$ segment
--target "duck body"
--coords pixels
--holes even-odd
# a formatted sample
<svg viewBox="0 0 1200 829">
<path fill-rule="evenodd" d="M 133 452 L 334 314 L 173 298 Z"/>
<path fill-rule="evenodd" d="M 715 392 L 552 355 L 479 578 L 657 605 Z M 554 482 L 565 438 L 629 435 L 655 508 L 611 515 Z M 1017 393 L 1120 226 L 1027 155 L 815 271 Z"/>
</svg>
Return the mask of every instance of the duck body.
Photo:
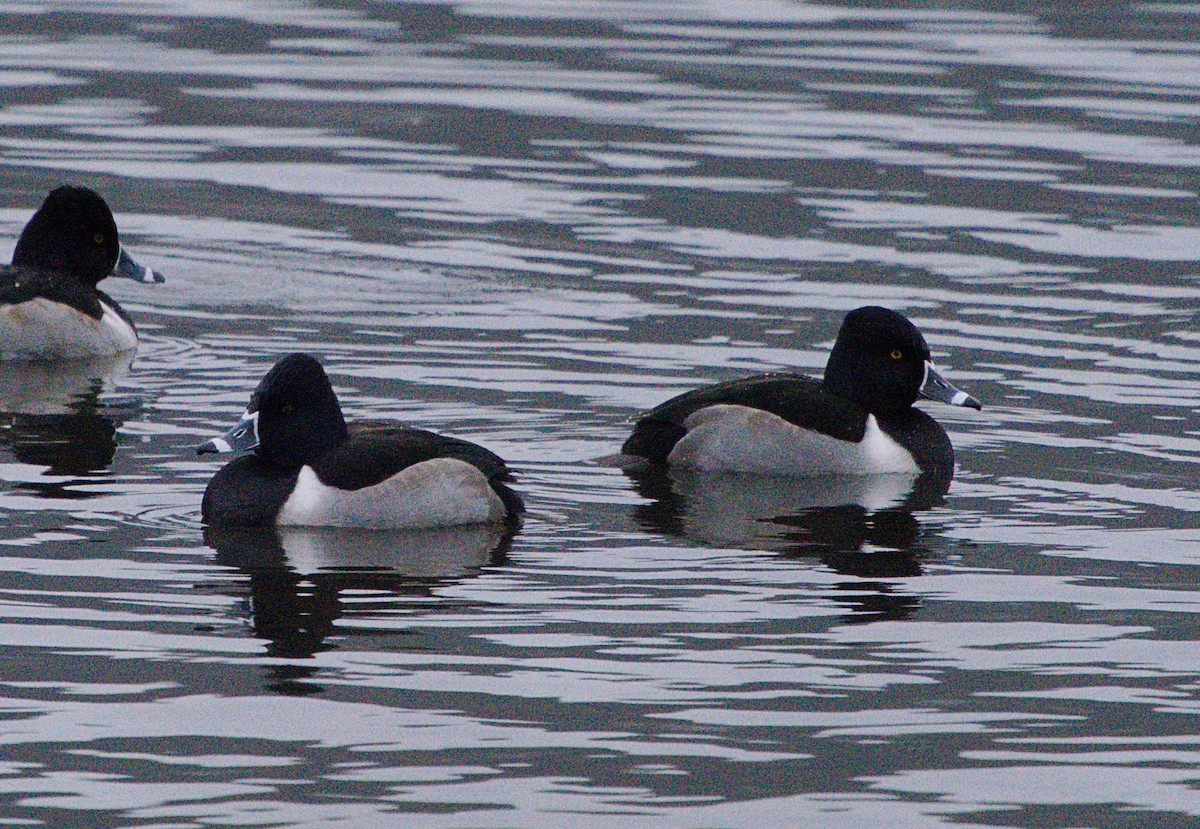
<svg viewBox="0 0 1200 829">
<path fill-rule="evenodd" d="M 161 282 L 162 276 L 135 263 L 121 248 L 114 219 L 102 197 L 87 188 L 61 187 L 53 190 L 24 228 L 14 251 L 12 264 L 0 268 L 0 359 L 59 361 L 111 357 L 135 350 L 139 341 L 133 321 L 115 301 L 96 286 L 107 276 L 120 276 L 147 282 Z"/>
<path fill-rule="evenodd" d="M 137 349 L 138 339 L 134 323 L 118 304 L 99 289 L 90 289 L 75 280 L 63 279 L 56 274 L 10 267 L 0 270 L 0 359 L 60 361 L 112 357 Z"/>
<path fill-rule="evenodd" d="M 321 364 L 304 354 L 285 357 L 269 372 L 253 396 L 246 417 L 225 437 L 201 446 L 201 451 L 225 451 L 254 447 L 256 453 L 238 458 L 218 471 L 205 490 L 201 514 L 207 524 L 234 526 L 318 526 L 375 529 L 413 529 L 497 523 L 517 520 L 524 510 L 519 496 L 505 484 L 512 478 L 504 461 L 489 450 L 468 441 L 394 424 L 363 423 L 347 427 Z"/>
<path fill-rule="evenodd" d="M 504 522 L 520 501 L 504 483 L 508 470 L 500 458 L 479 446 L 416 428 L 375 426 L 351 428 L 345 442 L 296 469 L 275 465 L 256 454 L 239 457 L 218 471 L 206 489 L 201 513 L 205 523 L 245 527 L 278 526 L 323 526 L 385 529 L 446 527 Z"/>
<path fill-rule="evenodd" d="M 803 476 L 909 474 L 952 474 L 955 453 L 947 434 L 933 418 L 911 405 L 922 395 L 957 405 L 980 407 L 977 401 L 947 383 L 932 366 L 927 345 L 918 330 L 900 314 L 883 308 L 869 307 L 850 312 L 843 324 L 822 381 L 793 373 L 764 374 L 700 388 L 666 401 L 639 419 L 621 454 L 667 465 L 704 471 Z"/>
<path fill-rule="evenodd" d="M 673 399 L 652 410 L 638 424 L 622 452 L 702 471 L 722 471 L 796 475 L 917 473 L 922 469 L 915 458 L 921 457 L 927 466 L 953 464 L 953 450 L 947 436 L 931 417 L 917 409 L 879 416 L 825 391 L 819 380 L 795 374 L 780 373 L 751 377 L 698 389 Z"/>
</svg>

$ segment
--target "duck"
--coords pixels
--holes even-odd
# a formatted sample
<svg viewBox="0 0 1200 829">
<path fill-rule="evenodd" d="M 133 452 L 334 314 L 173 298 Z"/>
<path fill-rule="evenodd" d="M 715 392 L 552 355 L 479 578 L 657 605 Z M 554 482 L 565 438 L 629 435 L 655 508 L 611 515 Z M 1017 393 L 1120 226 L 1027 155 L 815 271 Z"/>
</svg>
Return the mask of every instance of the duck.
<svg viewBox="0 0 1200 829">
<path fill-rule="evenodd" d="M 931 475 L 949 482 L 954 470 L 954 449 L 945 431 L 933 418 L 913 405 L 919 397 L 981 410 L 980 401 L 953 386 L 935 369 L 928 345 L 918 328 L 901 313 L 875 305 L 851 310 L 844 318 L 821 380 L 791 372 L 767 373 L 705 386 L 665 401 L 637 420 L 619 455 L 625 466 L 650 465 L 698 471 L 798 476 L 897 475 Z"/>
<path fill-rule="evenodd" d="M 221 468 L 208 483 L 201 504 L 202 520 L 209 526 L 262 527 L 335 527 L 365 529 L 424 529 L 520 521 L 524 508 L 520 496 L 506 485 L 513 478 L 504 460 L 486 448 L 468 441 L 394 423 L 367 422 L 347 425 L 337 396 L 321 363 L 310 354 L 294 353 L 282 357 L 261 379 L 240 421 L 224 435 L 198 446 L 199 453 L 249 451 Z"/>
<path fill-rule="evenodd" d="M 162 274 L 137 264 L 122 247 L 111 208 L 99 194 L 87 187 L 64 186 L 51 190 L 20 233 L 10 265 L 0 267 L 0 360 L 61 361 L 111 357 L 136 350 L 139 341 L 133 321 L 118 303 L 97 288 L 98 283 L 109 276 L 125 277 L 146 283 L 164 282 Z"/>
</svg>

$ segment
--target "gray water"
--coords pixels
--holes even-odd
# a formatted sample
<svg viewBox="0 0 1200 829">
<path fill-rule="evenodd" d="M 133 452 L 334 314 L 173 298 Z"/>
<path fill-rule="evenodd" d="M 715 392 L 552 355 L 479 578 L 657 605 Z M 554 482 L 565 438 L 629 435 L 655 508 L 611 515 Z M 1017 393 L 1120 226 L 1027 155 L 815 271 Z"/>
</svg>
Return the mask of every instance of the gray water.
<svg viewBox="0 0 1200 829">
<path fill-rule="evenodd" d="M 111 827 L 1190 827 L 1200 815 L 1200 485 L 1200 288 L 1196 166 L 1200 166 L 1200 4 L 906 1 L 900 3 L 487 1 L 0 2 L 0 257 L 51 186 L 80 182 L 106 194 L 134 257 L 168 275 L 166 285 L 108 284 L 143 333 L 136 361 L 63 372 L 0 370 L 0 825 Z M 795 481 L 688 478 L 646 483 L 596 461 L 618 449 L 638 411 L 700 384 L 786 367 L 819 374 L 843 313 L 866 303 L 905 311 L 925 332 L 944 375 L 985 402 L 982 412 L 930 405 L 957 447 L 958 474 L 945 498 L 867 511 L 837 492 Z M 256 381 L 278 356 L 298 349 L 324 360 L 350 418 L 388 418 L 474 439 L 511 461 L 530 514 L 515 537 L 474 529 L 404 535 L 316 533 L 204 535 L 199 495 L 223 459 L 197 458 L 194 445 L 234 422 Z"/>
</svg>

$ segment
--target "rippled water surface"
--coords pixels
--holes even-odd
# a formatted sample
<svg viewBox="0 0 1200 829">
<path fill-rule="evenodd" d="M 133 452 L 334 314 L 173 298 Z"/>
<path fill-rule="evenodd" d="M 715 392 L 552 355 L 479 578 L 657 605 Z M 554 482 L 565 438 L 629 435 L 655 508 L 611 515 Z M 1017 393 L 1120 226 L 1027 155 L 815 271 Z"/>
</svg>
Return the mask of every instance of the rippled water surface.
<svg viewBox="0 0 1200 829">
<path fill-rule="evenodd" d="M 74 181 L 104 192 L 137 259 L 168 274 L 166 285 L 109 284 L 144 335 L 135 361 L 59 371 L 0 368 L 0 823 L 22 826 L 639 827 L 1188 827 L 1200 817 L 1200 485 L 1200 232 L 1197 217 L 1200 7 L 1190 3 L 496 1 L 408 3 L 321 0 L 0 2 L 0 257 L 51 186 Z M 694 385 L 787 366 L 819 374 L 843 313 L 871 302 L 905 311 L 924 331 L 946 376 L 984 401 L 983 412 L 929 405 L 957 446 L 958 473 L 947 495 L 866 510 L 839 489 L 794 481 L 686 476 L 647 482 L 605 465 L 638 412 Z M 530 513 L 520 532 L 205 534 L 199 496 L 218 464 L 193 447 L 232 422 L 268 365 L 294 349 L 322 358 L 351 418 L 392 418 L 479 441 L 511 460 Z"/>
</svg>

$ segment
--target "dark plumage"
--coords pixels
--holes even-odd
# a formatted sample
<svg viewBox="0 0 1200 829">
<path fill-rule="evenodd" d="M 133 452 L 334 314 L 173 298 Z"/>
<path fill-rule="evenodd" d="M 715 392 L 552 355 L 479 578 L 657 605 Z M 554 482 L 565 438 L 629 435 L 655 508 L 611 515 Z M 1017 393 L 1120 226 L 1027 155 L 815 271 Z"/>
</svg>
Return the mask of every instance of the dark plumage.
<svg viewBox="0 0 1200 829">
<path fill-rule="evenodd" d="M 874 422 L 885 435 L 905 450 L 922 473 L 953 468 L 953 449 L 943 429 L 930 417 L 912 405 L 922 395 L 949 403 L 979 408 L 979 403 L 947 383 L 932 367 L 929 348 L 919 330 L 901 314 L 879 307 L 863 307 L 849 313 L 842 324 L 822 381 L 792 373 L 766 374 L 703 387 L 668 400 L 638 420 L 621 453 L 660 463 L 682 463 L 712 470 L 792 472 L 796 474 L 841 474 L 900 471 L 904 461 L 886 458 L 871 466 L 879 442 L 867 432 Z M 763 441 L 769 451 L 776 451 L 781 440 L 798 448 L 796 457 L 765 457 L 759 462 L 739 461 L 753 450 L 755 434 L 737 434 L 737 426 L 713 426 L 706 413 L 721 417 L 725 412 L 772 430 L 772 442 Z M 754 411 L 775 415 L 776 419 L 753 415 Z M 708 440 L 712 432 L 711 447 L 700 443 Z M 826 455 L 829 468 L 821 467 Z"/>
<path fill-rule="evenodd" d="M 254 449 L 254 454 L 236 459 L 219 471 L 208 485 L 201 507 L 205 522 L 244 526 L 260 526 L 281 522 L 281 513 L 299 486 L 302 470 L 311 470 L 319 484 L 333 491 L 334 498 L 394 481 L 398 474 L 424 464 L 435 470 L 449 459 L 471 465 L 492 490 L 506 520 L 517 520 L 524 510 L 519 496 L 505 484 L 512 479 L 505 462 L 491 451 L 467 441 L 394 424 L 368 423 L 347 427 L 335 394 L 320 363 L 306 354 L 292 354 L 280 360 L 265 376 L 251 398 L 246 418 L 226 436 L 203 445 L 200 452 Z M 410 505 L 378 503 L 378 515 L 345 526 L 436 526 L 440 524 L 388 523 Z"/>
<path fill-rule="evenodd" d="M 133 321 L 114 300 L 96 287 L 107 276 L 122 276 L 146 282 L 161 282 L 163 277 L 136 264 L 121 248 L 115 220 L 105 200 L 88 188 L 66 186 L 52 190 L 21 232 L 10 265 L 0 268 L 0 356 L 11 359 L 72 359 L 112 355 L 133 349 L 137 343 Z M 106 308 L 116 319 L 105 319 Z"/>
<path fill-rule="evenodd" d="M 697 410 L 719 404 L 734 404 L 752 407 L 773 413 L 789 422 L 846 441 L 862 440 L 866 422 L 864 409 L 854 403 L 829 393 L 817 379 L 796 374 L 783 372 L 755 376 L 704 387 L 687 392 L 661 404 L 638 421 L 631 436 L 622 447 L 622 453 L 665 461 L 676 444 L 687 432 L 683 422 Z"/>
</svg>

